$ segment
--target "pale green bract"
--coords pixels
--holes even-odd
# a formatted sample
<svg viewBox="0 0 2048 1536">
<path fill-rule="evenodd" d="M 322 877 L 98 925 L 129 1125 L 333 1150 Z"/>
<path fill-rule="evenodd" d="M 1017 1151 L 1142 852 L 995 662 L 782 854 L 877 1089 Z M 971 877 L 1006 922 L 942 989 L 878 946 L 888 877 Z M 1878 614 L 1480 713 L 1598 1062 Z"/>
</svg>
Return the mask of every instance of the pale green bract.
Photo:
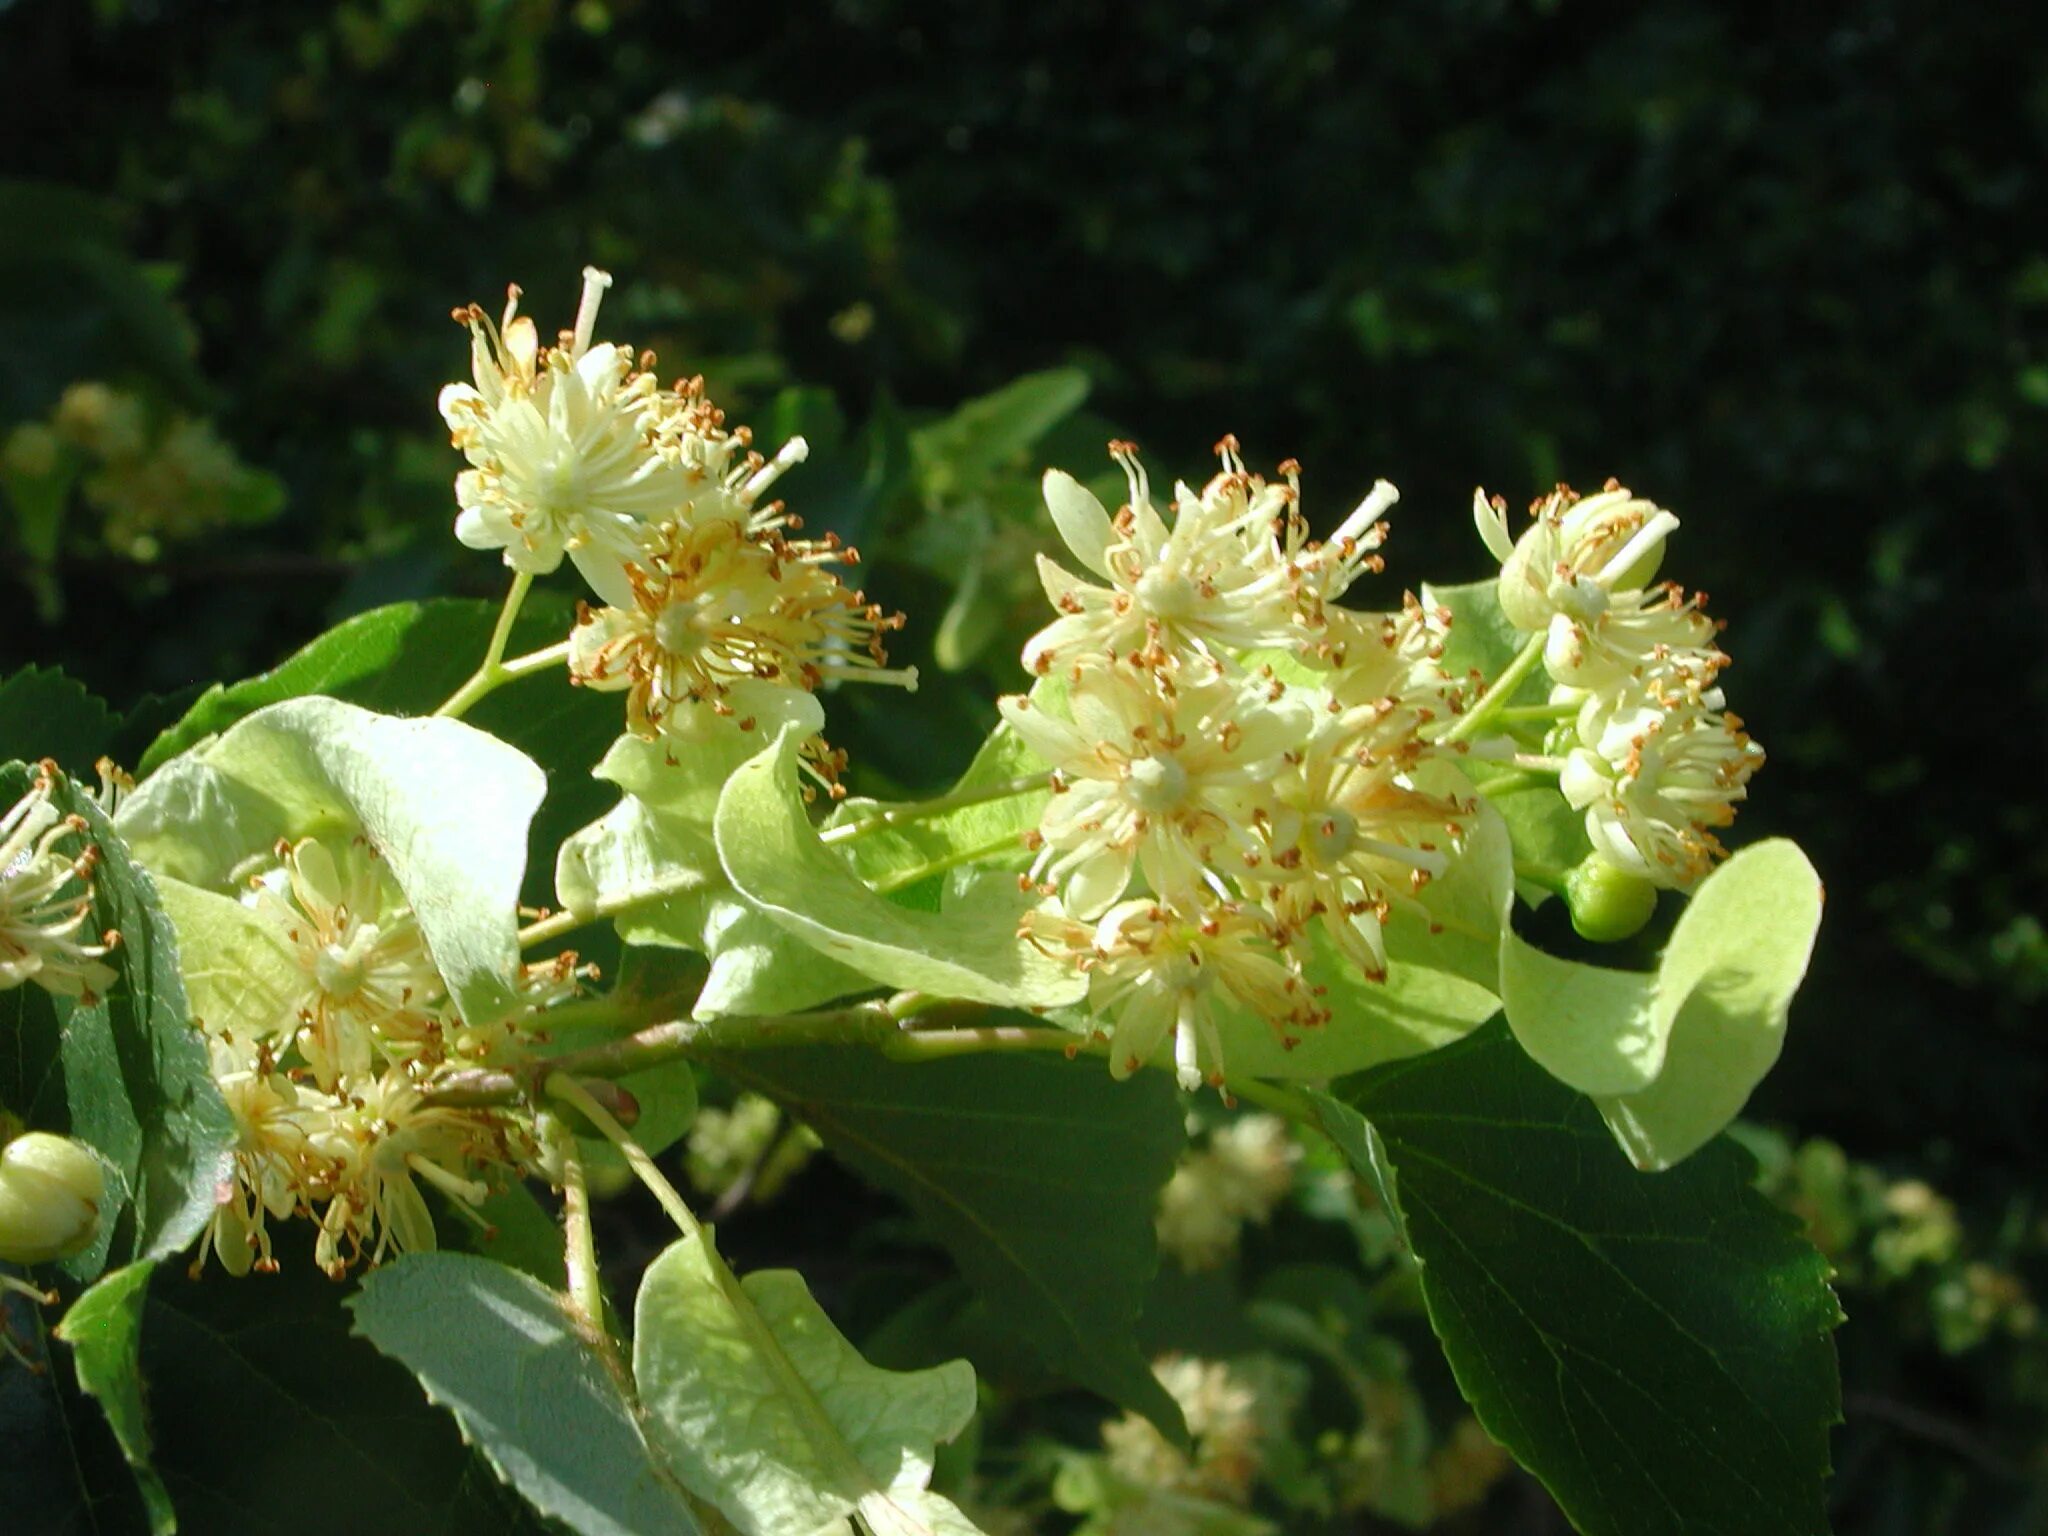
<svg viewBox="0 0 2048 1536">
<path fill-rule="evenodd" d="M 651 1438 L 692 1492 L 717 1508 L 745 1536 L 813 1536 L 842 1531 L 856 1512 L 875 1536 L 966 1536 L 977 1529 L 949 1501 L 929 1490 L 935 1443 L 957 1436 L 973 1416 L 977 1397 L 972 1369 L 962 1360 L 915 1372 L 888 1372 L 868 1364 L 832 1324 L 794 1271 L 760 1271 L 738 1281 L 704 1235 L 689 1235 L 672 1244 L 647 1270 L 636 1305 L 634 1371 Z"/>
<path fill-rule="evenodd" d="M 394 719 L 328 698 L 306 697 L 259 709 L 223 733 L 165 764 L 122 803 L 114 823 L 141 861 L 155 872 L 209 889 L 226 890 L 247 866 L 266 857 L 279 839 L 365 836 L 376 847 L 411 907 L 456 1007 L 470 1024 L 492 1023 L 515 1008 L 520 967 L 517 910 L 529 826 L 546 789 L 544 773 L 524 754 L 488 734 L 452 719 Z"/>
<path fill-rule="evenodd" d="M 699 708 L 673 716 L 677 726 L 658 740 L 622 736 L 592 772 L 625 792 L 614 810 L 564 841 L 555 869 L 557 898 L 566 910 L 589 919 L 609 911 L 621 940 L 629 944 L 691 949 L 710 957 L 711 969 L 694 1007 L 696 1017 L 794 1011 L 873 986 L 863 974 L 825 960 L 734 892 L 718 860 L 712 821 L 723 787 L 733 771 L 760 751 L 780 724 L 805 737 L 823 727 L 823 711 L 810 694 L 743 681 L 731 689 L 732 717 Z M 755 722 L 742 731 L 734 717 Z"/>
<path fill-rule="evenodd" d="M 1701 884 L 1678 921 L 1655 975 L 1614 971 L 1548 956 L 1508 930 L 1501 936 L 1502 999 L 1508 1022 L 1525 1051 L 1561 1081 L 1595 1098 L 1623 1149 L 1644 1169 L 1669 1168 L 1709 1141 L 1730 1122 L 1780 1053 L 1790 1002 L 1806 970 L 1821 916 L 1822 890 L 1818 875 L 1795 843 L 1774 838 L 1740 851 Z"/>
<path fill-rule="evenodd" d="M 887 985 L 1000 1006 L 1055 1007 L 1079 1001 L 1086 979 L 1016 937 L 1017 921 L 1029 904 L 1014 877 L 995 870 L 981 873 L 943 914 L 912 910 L 891 902 L 862 883 L 819 839 L 809 822 L 797 785 L 796 753 L 802 739 L 796 728 L 785 728 L 775 742 L 732 774 L 714 818 L 718 852 L 734 888 L 769 916 L 823 954 Z"/>
<path fill-rule="evenodd" d="M 254 910 L 237 899 L 160 874 L 156 881 L 159 898 L 180 937 L 180 969 L 195 1024 L 247 1021 L 257 1024 L 289 1017 L 299 1005 L 307 980 L 295 957 L 284 949 L 280 936 Z"/>
</svg>

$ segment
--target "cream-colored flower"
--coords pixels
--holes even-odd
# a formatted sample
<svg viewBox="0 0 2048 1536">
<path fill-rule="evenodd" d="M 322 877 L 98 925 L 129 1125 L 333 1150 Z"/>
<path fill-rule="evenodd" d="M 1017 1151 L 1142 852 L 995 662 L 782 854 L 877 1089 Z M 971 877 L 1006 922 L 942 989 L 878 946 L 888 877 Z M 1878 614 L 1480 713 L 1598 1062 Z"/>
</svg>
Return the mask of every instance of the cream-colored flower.
<svg viewBox="0 0 2048 1536">
<path fill-rule="evenodd" d="M 1220 661 L 1237 652 L 1292 645 L 1306 628 L 1299 574 L 1291 557 L 1305 544 L 1294 477 L 1275 485 L 1245 471 L 1233 439 L 1225 439 L 1218 450 L 1225 467 L 1199 493 L 1178 484 L 1170 524 L 1151 503 L 1148 480 L 1133 445 L 1113 442 L 1110 449 L 1128 478 L 1130 502 L 1112 518 L 1093 494 L 1064 471 L 1048 470 L 1043 485 L 1046 503 L 1061 536 L 1081 565 L 1108 585 L 1091 583 L 1040 557 L 1039 570 L 1048 598 L 1062 616 L 1026 644 L 1023 662 L 1034 672 L 1117 659 L 1156 663 L 1179 655 Z"/>
<path fill-rule="evenodd" d="M 1068 911 L 1085 918 L 1102 912 L 1125 891 L 1135 867 L 1157 895 L 1179 898 L 1204 888 L 1228 895 L 1213 866 L 1219 849 L 1242 843 L 1251 830 L 1246 798 L 1271 779 L 1309 724 L 1308 709 L 1269 676 L 1234 677 L 1200 666 L 1180 676 L 1119 667 L 1090 672 L 1084 685 L 1071 690 L 1066 719 L 1024 696 L 1005 697 L 998 708 L 1024 741 L 1053 767 L 1055 793 L 1041 821 L 1034 877 L 1058 880 Z"/>
<path fill-rule="evenodd" d="M 1161 1246 L 1191 1271 L 1216 1267 L 1236 1250 L 1240 1232 L 1246 1223 L 1264 1223 L 1293 1186 L 1293 1172 L 1301 1153 L 1284 1120 L 1268 1114 L 1244 1114 L 1212 1133 L 1207 1145 L 1188 1152 L 1162 1190 L 1155 1221 Z"/>
<path fill-rule="evenodd" d="M 404 1056 L 440 1060 L 448 1010 L 446 989 L 411 910 L 378 854 L 362 840 L 334 845 L 309 838 L 281 849 L 281 867 L 253 883 L 247 902 L 268 923 L 298 967 L 303 985 L 284 1015 L 260 1032 L 282 1052 L 293 1044 L 319 1086 L 325 1093 Z"/>
<path fill-rule="evenodd" d="M 216 1041 L 216 1080 L 235 1123 L 234 1177 L 220 1188 L 207 1244 L 231 1275 L 277 1270 L 268 1229 L 268 1219 L 286 1220 L 305 1206 L 308 1189 L 330 1187 L 334 1176 L 314 1156 L 310 1136 L 340 1109 L 340 1101 L 307 1085 L 292 1082 L 260 1048 L 249 1056 L 248 1065 L 222 1071 L 224 1052 Z"/>
<path fill-rule="evenodd" d="M 916 669 L 889 670 L 881 636 L 904 623 L 841 584 L 827 567 L 858 557 L 831 540 L 793 544 L 774 534 L 751 536 L 737 520 L 717 519 L 701 524 L 673 522 L 663 526 L 656 549 L 626 569 L 630 600 L 618 606 L 582 612 L 570 638 L 570 669 L 575 680 L 590 687 L 628 691 L 628 725 L 638 735 L 658 734 L 680 704 L 721 702 L 732 684 L 746 678 L 810 692 L 840 681 L 880 682 L 915 688 Z"/>
<path fill-rule="evenodd" d="M 1148 1419 L 1129 1413 L 1103 1427 L 1102 1436 L 1107 1462 L 1120 1477 L 1148 1491 L 1191 1494 L 1240 1506 L 1248 1504 L 1255 1484 L 1266 1463 L 1268 1443 L 1284 1429 L 1288 1396 L 1278 1372 L 1249 1370 L 1235 1363 L 1171 1354 L 1154 1362 L 1154 1373 L 1182 1410 L 1194 1448 L 1192 1457 L 1166 1441 Z M 1256 1356 L 1245 1365 L 1263 1364 Z"/>
<path fill-rule="evenodd" d="M 1224 1067 L 1218 1016 L 1227 1009 L 1242 1008 L 1288 1038 L 1325 1018 L 1314 992 L 1278 941 L 1270 915 L 1241 903 L 1209 899 L 1176 906 L 1143 897 L 1115 905 L 1091 925 L 1066 916 L 1055 906 L 1038 909 L 1025 918 L 1024 936 L 1047 952 L 1069 956 L 1089 977 L 1088 1008 L 1110 1024 L 1110 1067 L 1119 1079 L 1139 1070 L 1171 1039 L 1177 1076 L 1184 1087 L 1222 1086 Z"/>
<path fill-rule="evenodd" d="M 1473 799 L 1419 788 L 1413 773 L 1431 750 L 1418 733 L 1425 714 L 1391 697 L 1346 708 L 1331 705 L 1273 783 L 1270 799 L 1254 814 L 1263 846 L 1247 863 L 1246 882 L 1267 902 L 1285 934 L 1296 936 L 1318 919 L 1341 950 L 1371 979 L 1384 979 L 1387 963 L 1383 927 L 1396 903 L 1414 896 L 1427 881 L 1442 873 L 1477 806 Z"/>
<path fill-rule="evenodd" d="M 1746 735 L 1738 718 L 1708 706 L 1699 695 L 1684 690 L 1660 693 L 1639 687 L 1614 700 L 1593 700 L 1582 713 L 1581 744 L 1568 754 L 1559 784 L 1568 803 L 1586 813 L 1586 830 L 1595 850 L 1613 863 L 1660 886 L 1683 889 L 1702 879 L 1725 853 L 1712 830 L 1730 825 L 1750 777 L 1764 763 L 1764 750 Z M 1718 690 L 1704 696 L 1718 704 Z"/>
<path fill-rule="evenodd" d="M 1474 517 L 1491 551 L 1504 562 L 1498 590 L 1504 613 L 1519 630 L 1545 633 L 1545 664 L 1557 682 L 1597 689 L 1618 686 L 1653 664 L 1682 664 L 1709 676 L 1725 660 L 1711 648 L 1717 625 L 1701 610 L 1701 599 L 1672 583 L 1652 582 L 1667 540 L 1680 524 L 1673 514 L 1611 482 L 1602 492 L 1583 499 L 1563 486 L 1533 506 L 1533 526 L 1511 545 L 1501 510 L 1475 491 Z"/>
<path fill-rule="evenodd" d="M 118 942 L 117 934 L 94 935 L 86 928 L 93 909 L 92 873 L 100 855 L 90 842 L 69 853 L 61 845 L 81 837 L 88 826 L 82 818 L 64 816 L 51 801 L 57 774 L 54 764 L 44 763 L 29 790 L 0 819 L 0 991 L 32 980 L 52 992 L 90 1002 L 114 983 L 116 972 L 102 961 Z"/>
<path fill-rule="evenodd" d="M 333 1170 L 314 1255 L 320 1267 L 336 1277 L 360 1260 L 373 1265 L 392 1255 L 433 1250 L 437 1241 L 432 1218 L 416 1181 L 424 1180 L 450 1199 L 474 1209 L 488 1197 L 488 1186 L 471 1174 L 481 1165 L 530 1165 L 538 1150 L 509 1117 L 430 1104 L 402 1071 L 393 1070 L 359 1085 L 311 1138 L 312 1151 Z"/>
<path fill-rule="evenodd" d="M 641 555 L 653 526 L 688 502 L 693 481 L 678 446 L 689 416 L 690 402 L 658 385 L 627 347 L 592 343 L 595 321 L 608 276 L 588 267 L 575 328 L 552 347 L 541 347 L 532 319 L 517 315 L 519 291 L 513 288 L 503 318 L 495 328 L 476 305 L 456 314 L 471 329 L 474 384 L 450 384 L 441 391 L 439 406 L 456 445 L 473 466 L 457 479 L 457 539 L 473 549 L 503 549 L 506 564 L 534 575 L 553 571 L 566 553 L 599 596 L 612 603 L 630 602 L 624 567 Z"/>
</svg>

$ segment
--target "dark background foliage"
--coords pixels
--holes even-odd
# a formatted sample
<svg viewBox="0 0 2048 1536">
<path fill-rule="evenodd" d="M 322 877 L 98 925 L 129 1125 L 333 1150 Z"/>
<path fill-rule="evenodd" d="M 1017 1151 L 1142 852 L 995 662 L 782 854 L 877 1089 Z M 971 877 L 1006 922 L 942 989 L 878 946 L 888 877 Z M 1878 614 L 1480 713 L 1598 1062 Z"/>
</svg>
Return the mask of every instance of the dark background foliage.
<svg viewBox="0 0 2048 1536">
<path fill-rule="evenodd" d="M 1037 368 L 1078 366 L 1094 390 L 1059 451 L 1083 469 L 1113 428 L 1192 478 L 1219 434 L 1237 432 L 1255 466 L 1299 457 L 1312 513 L 1329 523 L 1380 473 L 1402 486 L 1387 584 L 1482 574 L 1465 508 L 1475 482 L 1520 501 L 1556 482 L 1619 477 L 1685 516 L 1674 569 L 1730 621 L 1731 697 L 1772 756 L 1742 832 L 1796 834 L 1829 881 L 1829 921 L 1786 1055 L 1751 1113 L 1943 1188 L 2020 1279 L 2040 1283 L 2048 846 L 2048 519 L 2048 28 L 2031 9 L 1897 0 L 1810 6 L 1297 0 L 938 6 L 864 0 L 743 12 L 694 0 L 371 0 L 326 4 L 0 2 L 0 431 L 48 416 L 67 385 L 102 378 L 198 420 L 284 488 L 281 515 L 132 560 L 68 521 L 48 562 L 10 550 L 0 667 L 61 663 L 120 706 L 268 664 L 339 616 L 397 597 L 496 589 L 497 571 L 447 537 L 454 467 L 432 400 L 466 357 L 448 308 L 523 280 L 544 326 L 565 322 L 585 260 L 618 275 L 604 330 L 659 349 L 666 372 L 702 372 L 739 419 L 766 414 L 785 385 L 826 388 L 875 459 L 888 422 L 919 419 Z M 1850 1531 L 1986 1530 L 2048 1516 L 2024 1477 L 2042 1461 L 2039 1349 L 1939 1351 L 1910 1307 L 1858 1306 L 1851 1292 L 1837 1520 Z M 929 636 L 948 598 L 866 511 L 875 589 Z M 939 690 L 960 719 L 922 765 L 935 778 L 981 727 L 996 670 Z M 875 760 L 905 778 L 918 758 L 880 739 Z"/>
</svg>

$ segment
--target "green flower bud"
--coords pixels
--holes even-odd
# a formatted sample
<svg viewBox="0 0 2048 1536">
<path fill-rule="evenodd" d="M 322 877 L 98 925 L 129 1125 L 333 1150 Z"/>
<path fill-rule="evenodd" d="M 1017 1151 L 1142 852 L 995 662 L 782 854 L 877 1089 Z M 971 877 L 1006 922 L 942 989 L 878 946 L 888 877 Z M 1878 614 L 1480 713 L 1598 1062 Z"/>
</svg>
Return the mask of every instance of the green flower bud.
<svg viewBox="0 0 2048 1536">
<path fill-rule="evenodd" d="M 99 1160 L 83 1143 L 50 1133 L 30 1132 L 0 1147 L 0 1260 L 29 1266 L 75 1255 L 91 1243 L 98 1226 L 100 1207 L 105 1197 L 104 1176 Z"/>
<path fill-rule="evenodd" d="M 1599 943 L 1619 942 L 1635 935 L 1649 922 L 1657 904 L 1658 890 L 1655 885 L 1594 852 L 1567 874 L 1565 892 L 1574 929 L 1583 937 Z"/>
</svg>

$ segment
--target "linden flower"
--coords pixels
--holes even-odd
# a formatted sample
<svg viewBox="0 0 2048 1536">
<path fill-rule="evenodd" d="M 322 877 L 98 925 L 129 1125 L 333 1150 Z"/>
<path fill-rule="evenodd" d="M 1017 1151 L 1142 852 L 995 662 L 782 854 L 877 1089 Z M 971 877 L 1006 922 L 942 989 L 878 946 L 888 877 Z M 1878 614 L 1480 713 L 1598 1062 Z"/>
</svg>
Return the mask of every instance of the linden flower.
<svg viewBox="0 0 2048 1536">
<path fill-rule="evenodd" d="M 411 911 L 375 851 L 359 840 L 336 849 L 310 838 L 280 848 L 282 868 L 253 882 L 249 904 L 270 923 L 300 967 L 304 988 L 286 1016 L 270 1026 L 269 1035 L 291 1037 L 319 1087 L 331 1094 L 342 1080 L 375 1071 L 383 1057 L 417 1053 L 438 1060 L 446 989 Z"/>
<path fill-rule="evenodd" d="M 1264 1224 L 1293 1186 L 1294 1168 L 1301 1154 L 1284 1120 L 1272 1115 L 1246 1114 L 1215 1131 L 1206 1147 L 1187 1153 L 1161 1192 L 1155 1221 L 1160 1242 L 1188 1271 L 1214 1269 L 1236 1251 L 1242 1228 L 1248 1223 Z"/>
<path fill-rule="evenodd" d="M 1212 851 L 1219 843 L 1242 838 L 1246 819 L 1241 804 L 1250 790 L 1268 781 L 1307 727 L 1308 711 L 1269 676 L 1238 679 L 1207 671 L 1175 679 L 1119 668 L 1089 673 L 1087 688 L 1076 688 L 1067 703 L 1071 719 L 1062 719 L 1022 695 L 999 699 L 1001 713 L 1031 749 L 1053 766 L 1055 792 L 1036 833 L 1041 842 L 1032 877 L 1059 881 L 1068 911 L 1085 918 L 1101 913 L 1126 890 L 1135 865 L 1158 895 L 1180 897 L 1205 886 L 1227 894 L 1209 866 Z"/>
<path fill-rule="evenodd" d="M 1325 1016 L 1309 986 L 1277 940 L 1271 917 L 1254 907 L 1222 900 L 1183 908 L 1142 897 L 1115 905 L 1091 926 L 1048 906 L 1027 914 L 1022 935 L 1046 952 L 1068 954 L 1089 977 L 1089 1011 L 1111 1021 L 1109 1066 L 1119 1080 L 1138 1070 L 1171 1038 L 1177 1077 L 1184 1088 L 1224 1084 L 1219 1009 L 1244 1007 L 1283 1034 L 1320 1025 Z"/>
<path fill-rule="evenodd" d="M 1183 483 L 1177 486 L 1171 526 L 1151 504 L 1147 475 L 1129 442 L 1109 445 L 1129 481 L 1130 503 L 1111 518 L 1097 498 L 1069 474 L 1052 469 L 1044 476 L 1043 497 L 1063 540 L 1083 567 L 1110 584 L 1103 587 L 1076 577 L 1042 556 L 1037 565 L 1047 596 L 1062 616 L 1032 639 L 1023 651 L 1026 668 L 1044 675 L 1057 663 L 1126 658 L 1137 663 L 1181 654 L 1219 660 L 1232 652 L 1293 645 L 1306 625 L 1294 556 L 1307 541 L 1297 510 L 1298 478 L 1290 463 L 1285 484 L 1275 485 L 1245 471 L 1233 438 L 1217 445 L 1224 467 L 1198 495 Z"/>
<path fill-rule="evenodd" d="M 581 614 L 570 638 L 570 668 L 575 681 L 597 688 L 627 690 L 628 725 L 637 735 L 654 736 L 681 703 L 719 701 L 734 682 L 747 678 L 812 692 L 829 681 L 885 682 L 915 689 L 916 669 L 888 670 L 881 636 L 904 623 L 843 586 L 826 566 L 859 558 L 832 539 L 801 544 L 750 537 L 738 521 L 715 520 L 705 524 L 668 523 L 654 552 L 626 570 L 631 602 Z"/>
<path fill-rule="evenodd" d="M 688 406 L 678 395 L 659 390 L 651 373 L 636 370 L 630 350 L 614 344 L 591 345 L 597 312 L 610 276 L 588 267 L 575 327 L 552 348 L 541 348 L 532 319 L 516 315 L 519 291 L 515 286 L 496 329 L 475 305 L 456 314 L 471 329 L 474 385 L 455 383 L 443 388 L 438 404 L 454 440 L 473 466 L 458 477 L 457 539 L 474 549 L 503 549 L 505 564 L 532 575 L 552 572 L 566 553 L 596 592 L 608 602 L 629 602 L 623 567 L 639 556 L 653 520 L 668 516 L 689 499 L 692 477 L 673 446 Z"/>
<path fill-rule="evenodd" d="M 1193 1458 L 1167 1441 L 1149 1421 L 1132 1412 L 1104 1425 L 1100 1434 L 1109 1466 L 1128 1482 L 1159 1494 L 1187 1494 L 1240 1506 L 1248 1504 L 1267 1459 L 1266 1448 L 1277 1428 L 1261 1400 L 1260 1382 L 1254 1372 L 1229 1363 L 1173 1354 L 1155 1362 L 1154 1374 L 1181 1408 L 1194 1448 Z M 1189 1529 L 1177 1515 L 1169 1529 Z"/>
<path fill-rule="evenodd" d="M 1764 760 L 1764 750 L 1743 732 L 1740 721 L 1680 694 L 1636 693 L 1631 701 L 1584 714 L 1587 721 L 1601 721 L 1599 733 L 1567 755 L 1559 786 L 1569 804 L 1586 812 L 1586 830 L 1595 849 L 1614 864 L 1665 888 L 1686 888 L 1704 877 L 1726 852 L 1710 830 L 1730 824 L 1750 778 Z"/>
<path fill-rule="evenodd" d="M 370 1081 L 341 1105 L 311 1140 L 314 1152 L 330 1166 L 331 1189 L 316 1242 L 315 1261 L 336 1278 L 358 1261 L 378 1264 L 388 1255 L 434 1250 L 437 1241 L 432 1217 L 415 1180 L 421 1178 L 454 1201 L 472 1209 L 485 1202 L 489 1187 L 464 1173 L 478 1163 L 530 1163 L 538 1150 L 504 1116 L 428 1104 L 403 1072 L 394 1070 Z"/>
<path fill-rule="evenodd" d="M 101 961 L 118 943 L 118 935 L 108 931 L 97 944 L 80 940 L 93 907 L 92 872 L 100 855 L 91 843 L 67 855 L 58 845 L 86 831 L 84 818 L 64 816 L 50 801 L 57 777 L 54 764 L 45 763 L 28 792 L 0 817 L 0 991 L 33 980 L 51 992 L 91 1002 L 115 981 L 115 971 Z"/>
<path fill-rule="evenodd" d="M 1601 493 L 1583 499 L 1563 486 L 1532 507 L 1535 522 L 1519 541 L 1510 543 L 1503 512 L 1475 491 L 1474 519 L 1491 552 L 1504 563 L 1498 589 L 1503 610 L 1519 630 L 1546 633 L 1545 664 L 1556 681 L 1597 689 L 1621 684 L 1648 664 L 1680 655 L 1709 675 L 1725 660 L 1709 648 L 1718 626 L 1700 609 L 1700 595 L 1687 595 L 1675 583 L 1650 584 L 1665 543 L 1680 521 L 1672 514 L 1610 481 Z"/>
<path fill-rule="evenodd" d="M 1417 789 L 1409 773 L 1428 752 L 1418 733 L 1424 715 L 1391 699 L 1328 711 L 1273 785 L 1270 805 L 1254 813 L 1264 842 L 1263 856 L 1247 856 L 1247 881 L 1261 892 L 1290 939 L 1318 918 L 1337 945 L 1369 979 L 1384 980 L 1387 964 L 1383 928 L 1396 901 L 1411 897 L 1449 865 L 1445 849 L 1459 840 L 1476 804 Z"/>
<path fill-rule="evenodd" d="M 330 1183 L 332 1175 L 319 1168 L 311 1145 L 312 1130 L 326 1123 L 339 1108 L 339 1101 L 280 1073 L 262 1049 L 248 1055 L 245 1066 L 235 1051 L 215 1040 L 216 1080 L 237 1128 L 232 1178 L 222 1183 L 209 1233 L 209 1246 L 232 1276 L 277 1271 L 266 1221 L 287 1219 L 302 1207 L 304 1188 Z"/>
</svg>

